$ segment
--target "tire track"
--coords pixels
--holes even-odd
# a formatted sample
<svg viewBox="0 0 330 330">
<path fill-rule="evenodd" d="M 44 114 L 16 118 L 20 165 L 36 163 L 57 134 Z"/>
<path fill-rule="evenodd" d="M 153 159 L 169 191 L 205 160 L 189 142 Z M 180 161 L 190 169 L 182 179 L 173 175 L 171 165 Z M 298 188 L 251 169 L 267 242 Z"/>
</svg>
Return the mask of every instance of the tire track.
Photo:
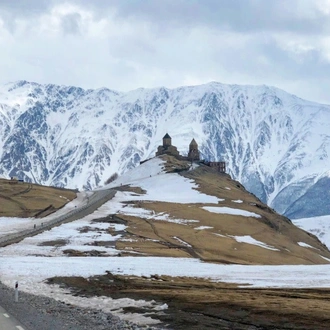
<svg viewBox="0 0 330 330">
<path fill-rule="evenodd" d="M 29 183 L 27 188 L 24 190 L 20 192 L 13 194 L 12 195 L 12 196 L 16 196 L 20 195 L 25 194 L 31 191 L 33 186 L 31 186 L 33 185 Z"/>
<path fill-rule="evenodd" d="M 18 205 L 21 210 L 26 211 L 27 211 L 27 210 L 26 206 L 22 203 L 12 198 L 7 196 L 0 193 L 0 197 L 6 200 Z"/>
</svg>

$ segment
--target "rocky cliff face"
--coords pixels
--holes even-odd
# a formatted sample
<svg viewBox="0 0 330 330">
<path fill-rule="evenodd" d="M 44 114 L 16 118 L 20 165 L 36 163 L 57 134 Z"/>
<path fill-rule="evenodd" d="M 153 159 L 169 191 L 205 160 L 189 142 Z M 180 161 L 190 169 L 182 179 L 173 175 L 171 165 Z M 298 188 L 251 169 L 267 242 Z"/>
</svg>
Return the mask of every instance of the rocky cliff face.
<svg viewBox="0 0 330 330">
<path fill-rule="evenodd" d="M 107 89 L 85 90 L 81 88 L 39 84 L 21 81 L 0 86 L 0 175 L 7 177 L 14 176 L 42 184 L 84 189 L 90 189 L 104 184 L 105 180 L 115 172 L 122 173 L 135 166 L 142 160 L 153 156 L 165 133 L 170 133 L 173 143 L 182 154 L 187 154 L 190 141 L 193 137 L 198 142 L 202 159 L 226 161 L 229 174 L 241 182 L 249 190 L 278 211 L 292 218 L 330 214 L 330 208 L 326 202 L 329 193 L 330 115 L 330 106 L 308 102 L 275 88 L 264 86 L 243 86 L 212 83 L 206 85 L 173 89 L 139 89 L 124 94 Z"/>
</svg>

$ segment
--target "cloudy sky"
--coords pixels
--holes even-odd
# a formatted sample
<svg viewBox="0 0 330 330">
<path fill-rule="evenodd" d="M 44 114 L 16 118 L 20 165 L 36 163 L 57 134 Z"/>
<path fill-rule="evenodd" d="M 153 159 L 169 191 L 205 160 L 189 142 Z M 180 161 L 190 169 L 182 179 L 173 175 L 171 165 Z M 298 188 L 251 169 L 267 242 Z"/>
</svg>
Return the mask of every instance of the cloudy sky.
<svg viewBox="0 0 330 330">
<path fill-rule="evenodd" d="M 0 84 L 20 80 L 80 86 L 86 88 L 106 87 L 117 90 L 126 91 L 141 87 L 164 87 L 172 88 L 184 85 L 193 85 L 216 81 L 233 84 L 263 84 L 276 86 L 306 99 L 330 104 L 330 0 L 66 0 L 0 0 Z"/>
</svg>

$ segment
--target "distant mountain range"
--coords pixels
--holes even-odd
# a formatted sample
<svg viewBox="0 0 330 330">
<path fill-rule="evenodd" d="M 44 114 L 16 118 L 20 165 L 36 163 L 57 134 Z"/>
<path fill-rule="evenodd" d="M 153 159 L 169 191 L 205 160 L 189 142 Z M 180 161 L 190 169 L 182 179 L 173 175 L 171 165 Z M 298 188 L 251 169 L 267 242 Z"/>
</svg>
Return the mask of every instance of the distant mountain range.
<svg viewBox="0 0 330 330">
<path fill-rule="evenodd" d="M 210 161 L 221 160 L 226 161 L 228 173 L 258 197 L 280 213 L 292 219 L 330 214 L 329 198 L 330 194 L 330 167 L 328 158 L 330 154 L 330 106 L 306 101 L 273 87 L 228 85 L 213 82 L 205 85 L 172 89 L 161 88 L 136 90 L 124 93 L 103 88 L 95 90 L 53 85 L 45 85 L 23 81 L 0 86 L 0 175 L 6 177 L 15 176 L 41 184 L 83 189 L 92 189 L 103 184 L 115 172 L 122 173 L 138 165 L 140 161 L 154 156 L 157 146 L 162 143 L 162 138 L 167 132 L 171 135 L 173 143 L 183 155 L 187 155 L 189 142 L 194 138 L 198 142 L 202 158 Z"/>
</svg>

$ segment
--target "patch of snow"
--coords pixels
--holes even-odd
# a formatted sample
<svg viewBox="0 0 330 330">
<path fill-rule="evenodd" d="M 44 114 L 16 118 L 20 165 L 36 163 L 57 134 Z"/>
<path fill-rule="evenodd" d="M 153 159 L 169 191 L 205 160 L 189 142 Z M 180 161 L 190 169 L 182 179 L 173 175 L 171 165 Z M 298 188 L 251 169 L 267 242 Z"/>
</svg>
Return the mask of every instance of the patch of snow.
<svg viewBox="0 0 330 330">
<path fill-rule="evenodd" d="M 0 217 L 0 237 L 5 236 L 12 233 L 16 233 L 17 232 L 25 229 L 30 228 L 32 229 L 35 222 L 35 218 L 27 218 L 7 217 Z"/>
<path fill-rule="evenodd" d="M 141 165 L 134 168 L 125 173 L 109 184 L 95 190 L 102 190 L 120 186 L 123 185 L 130 185 L 138 181 L 162 174 L 165 174 L 164 169 L 164 165 L 166 162 L 159 158 L 152 158 L 146 162 Z"/>
<path fill-rule="evenodd" d="M 228 238 L 229 237 L 221 234 L 215 233 L 212 233 L 217 236 L 222 237 Z"/>
<path fill-rule="evenodd" d="M 252 237 L 248 235 L 244 235 L 246 236 L 229 236 L 233 238 L 237 241 L 237 242 L 242 243 L 250 244 L 259 246 L 260 247 L 271 250 L 276 251 L 280 251 L 280 250 L 272 246 L 268 245 L 263 242 L 256 240 Z"/>
<path fill-rule="evenodd" d="M 199 167 L 200 165 L 197 163 L 192 163 L 192 164 L 189 169 L 189 170 L 193 170 Z"/>
<path fill-rule="evenodd" d="M 328 261 L 329 263 L 330 261 L 330 259 L 320 255 L 320 257 Z"/>
<path fill-rule="evenodd" d="M 292 220 L 293 224 L 294 224 L 300 228 L 313 234 L 318 237 L 321 242 L 326 245 L 329 250 L 330 248 L 330 215 L 325 215 L 327 216 L 323 216 L 308 218 L 294 219 Z"/>
<path fill-rule="evenodd" d="M 176 173 L 165 173 L 163 170 L 164 161 L 158 158 L 154 158 L 135 168 L 126 173 L 108 185 L 99 189 L 101 190 L 122 185 L 129 185 L 135 187 L 139 187 L 147 192 L 136 196 L 136 194 L 131 194 L 131 200 L 144 200 L 179 203 L 212 203 L 217 204 L 219 200 L 217 197 L 208 195 L 197 191 L 198 185 L 193 180 L 183 177 Z"/>
<path fill-rule="evenodd" d="M 239 209 L 235 209 L 227 207 L 217 207 L 203 206 L 205 207 L 201 207 L 209 212 L 221 214 L 238 215 L 248 217 L 253 217 L 260 218 L 261 216 L 255 213 L 244 210 Z"/>
<path fill-rule="evenodd" d="M 232 202 L 237 203 L 243 203 L 243 201 L 241 200 L 232 200 Z"/>
<path fill-rule="evenodd" d="M 122 242 L 138 242 L 138 240 L 137 239 L 127 238 L 123 238 L 119 240 Z"/>
<path fill-rule="evenodd" d="M 175 236 L 173 238 L 175 239 L 184 245 L 188 247 L 192 247 L 190 244 L 179 238 Z"/>
<path fill-rule="evenodd" d="M 196 230 L 211 229 L 215 227 L 207 226 L 200 226 L 198 227 L 193 228 Z"/>
<path fill-rule="evenodd" d="M 168 305 L 165 303 L 162 305 L 158 306 L 154 308 L 154 310 L 158 310 L 161 311 L 159 310 L 164 310 L 168 309 Z"/>
<path fill-rule="evenodd" d="M 114 274 L 141 276 L 161 275 L 178 276 L 185 276 L 201 278 L 209 278 L 213 280 L 231 283 L 238 283 L 245 286 L 260 287 L 288 287 L 297 288 L 320 287 L 330 287 L 330 265 L 290 265 L 276 266 L 228 265 L 207 263 L 191 258 L 133 257 L 106 257 L 102 258 L 86 257 L 9 257 L 1 256 L 0 271 L 0 280 L 5 284 L 11 286 L 18 280 L 22 290 L 39 294 L 44 294 L 52 296 L 51 290 L 48 285 L 41 285 L 45 279 L 54 276 L 80 276 L 87 277 L 99 274 L 104 274 L 107 270 Z"/>
<path fill-rule="evenodd" d="M 316 249 L 314 247 L 306 243 L 302 242 L 297 242 L 298 245 L 304 247 Z"/>
<path fill-rule="evenodd" d="M 190 223 L 197 223 L 200 221 L 198 220 L 194 220 L 178 219 L 168 219 L 170 220 L 166 220 L 169 222 L 179 224 L 186 225 Z"/>
</svg>

